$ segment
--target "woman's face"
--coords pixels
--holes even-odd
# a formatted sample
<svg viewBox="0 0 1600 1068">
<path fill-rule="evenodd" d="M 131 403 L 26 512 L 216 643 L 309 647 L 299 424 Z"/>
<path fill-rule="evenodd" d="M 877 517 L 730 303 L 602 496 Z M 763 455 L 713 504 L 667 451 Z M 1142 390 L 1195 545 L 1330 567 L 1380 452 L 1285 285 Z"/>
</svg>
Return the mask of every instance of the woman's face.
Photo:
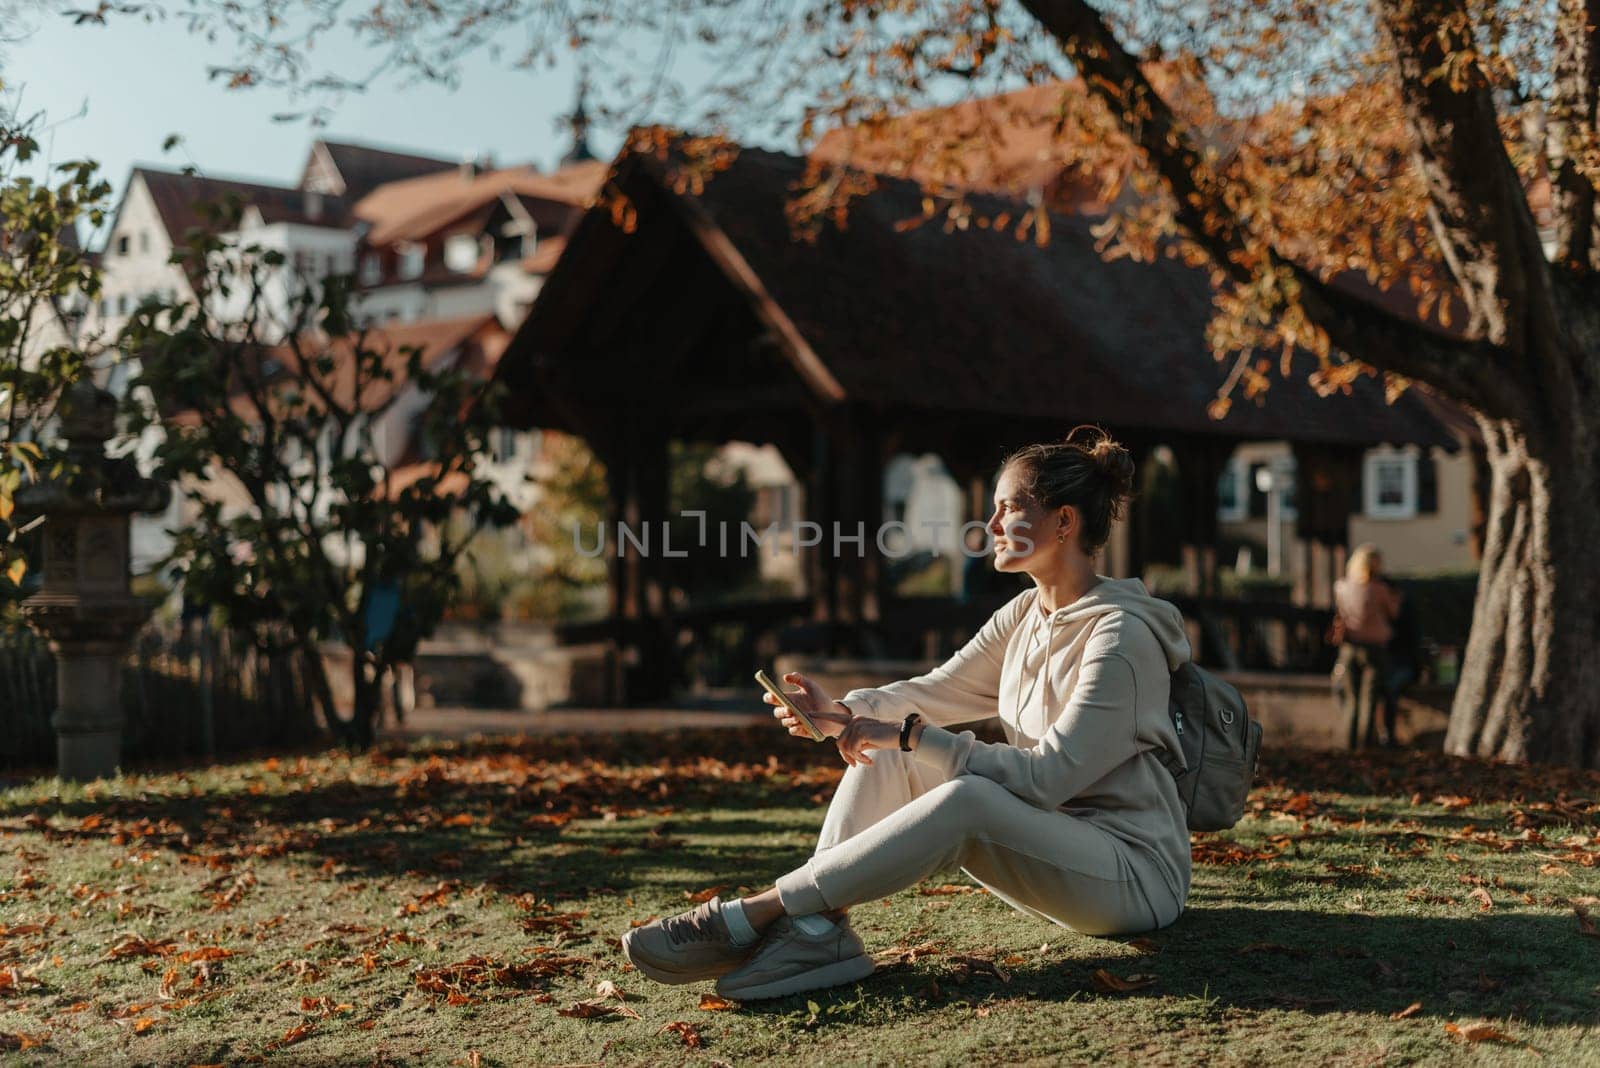
<svg viewBox="0 0 1600 1068">
<path fill-rule="evenodd" d="M 995 569 L 1002 571 L 1031 571 L 1039 568 L 1068 546 L 1058 539 L 1061 510 L 1047 511 L 1023 489 L 1017 476 L 1009 468 L 1001 474 L 996 487 L 993 512 L 988 520 L 988 528 L 995 544 Z"/>
</svg>

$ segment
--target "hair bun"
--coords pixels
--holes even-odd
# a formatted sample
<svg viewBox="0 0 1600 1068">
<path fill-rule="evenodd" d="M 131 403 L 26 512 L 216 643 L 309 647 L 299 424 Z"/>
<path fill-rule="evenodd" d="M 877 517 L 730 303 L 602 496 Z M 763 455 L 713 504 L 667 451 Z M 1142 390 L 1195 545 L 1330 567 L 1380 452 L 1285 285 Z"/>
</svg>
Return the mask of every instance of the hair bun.
<svg viewBox="0 0 1600 1068">
<path fill-rule="evenodd" d="M 1081 449 L 1086 453 L 1109 483 L 1113 499 L 1125 497 L 1131 494 L 1134 486 L 1135 466 L 1132 456 L 1128 449 L 1117 441 L 1103 428 L 1092 424 L 1085 424 L 1074 428 L 1066 437 L 1065 442 Z"/>
</svg>

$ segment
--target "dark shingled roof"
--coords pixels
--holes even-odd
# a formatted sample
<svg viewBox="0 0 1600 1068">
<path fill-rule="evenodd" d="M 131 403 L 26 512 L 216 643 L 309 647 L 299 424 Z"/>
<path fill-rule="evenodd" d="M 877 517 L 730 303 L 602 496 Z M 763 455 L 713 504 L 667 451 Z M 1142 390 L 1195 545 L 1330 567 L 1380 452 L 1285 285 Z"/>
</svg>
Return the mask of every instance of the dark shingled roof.
<svg viewBox="0 0 1600 1068">
<path fill-rule="evenodd" d="M 349 201 L 343 198 L 315 194 L 296 189 L 240 180 L 205 177 L 138 166 L 132 174 L 143 178 L 169 236 L 175 245 L 181 244 L 189 228 L 206 226 L 206 219 L 199 206 L 203 202 L 223 203 L 230 194 L 238 195 L 243 205 L 257 207 L 266 223 L 293 222 L 326 227 L 343 227 L 349 222 Z"/>
<path fill-rule="evenodd" d="M 359 144 L 322 140 L 317 142 L 325 148 L 345 185 L 343 195 L 353 203 L 382 183 L 409 179 L 456 168 L 458 163 L 448 160 Z"/>
<path fill-rule="evenodd" d="M 1292 379 L 1276 378 L 1262 406 L 1237 395 L 1227 418 L 1213 422 L 1206 411 L 1228 369 L 1212 359 L 1203 337 L 1213 306 L 1207 273 L 1165 257 L 1153 263 L 1105 260 L 1094 250 L 1093 217 L 1053 215 L 1048 246 L 979 227 L 946 232 L 939 221 L 899 230 L 896 223 L 920 217 L 922 193 L 912 182 L 880 177 L 878 191 L 852 202 L 844 231 L 826 223 L 811 245 L 792 238 L 783 209 L 805 165 L 800 158 L 747 148 L 697 196 L 675 193 L 688 218 L 707 218 L 748 265 L 759 286 L 842 388 L 845 399 L 914 410 L 1040 417 L 1070 424 L 1094 420 L 1115 428 L 1357 445 L 1412 442 L 1455 449 L 1455 440 L 1421 401 L 1408 393 L 1388 406 L 1379 380 L 1362 378 L 1349 396 L 1319 397 L 1305 381 L 1315 358 L 1299 356 Z M 585 236 L 612 224 L 602 204 L 578 228 L 539 299 L 572 299 L 560 274 L 606 277 L 607 268 L 586 261 Z M 536 304 L 501 368 L 520 379 L 514 365 L 527 359 L 560 360 L 559 342 L 539 336 L 547 317 Z M 659 160 L 637 155 L 619 161 L 619 181 L 670 188 Z M 1027 205 L 996 196 L 974 196 L 979 213 L 1021 215 Z M 630 244 L 595 240 L 595 247 L 626 249 Z"/>
</svg>

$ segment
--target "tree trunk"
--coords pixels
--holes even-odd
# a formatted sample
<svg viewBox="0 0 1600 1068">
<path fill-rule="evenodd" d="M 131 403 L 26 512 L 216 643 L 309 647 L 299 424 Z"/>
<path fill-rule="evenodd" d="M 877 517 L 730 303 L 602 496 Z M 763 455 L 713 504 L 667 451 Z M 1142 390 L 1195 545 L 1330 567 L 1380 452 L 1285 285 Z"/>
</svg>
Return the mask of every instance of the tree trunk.
<svg viewBox="0 0 1600 1068">
<path fill-rule="evenodd" d="M 363 686 L 363 666 L 358 655 L 352 668 L 355 687 L 355 707 L 351 718 L 346 719 L 340 716 L 320 649 L 316 642 L 308 639 L 300 648 L 309 687 L 321 712 L 324 724 L 331 735 L 342 745 L 358 752 L 370 747 L 373 741 L 373 718 L 370 712 L 370 696 L 368 713 L 363 719 L 362 708 L 364 688 L 369 694 L 376 693 L 376 686 Z"/>
<path fill-rule="evenodd" d="M 382 673 L 379 665 L 369 662 L 359 649 L 352 649 L 352 676 L 354 684 L 354 699 L 351 719 L 346 724 L 346 743 L 357 752 L 370 748 L 374 742 L 378 708 L 382 698 L 381 689 Z"/>
<path fill-rule="evenodd" d="M 1600 458 L 1593 443 L 1600 439 L 1600 414 L 1573 403 L 1534 440 L 1513 424 L 1480 417 L 1492 476 L 1483 556 L 1471 630 L 1445 740 L 1447 753 L 1600 768 L 1600 570 L 1593 557 L 1600 545 Z M 1570 435 L 1553 428 L 1570 426 Z"/>
</svg>

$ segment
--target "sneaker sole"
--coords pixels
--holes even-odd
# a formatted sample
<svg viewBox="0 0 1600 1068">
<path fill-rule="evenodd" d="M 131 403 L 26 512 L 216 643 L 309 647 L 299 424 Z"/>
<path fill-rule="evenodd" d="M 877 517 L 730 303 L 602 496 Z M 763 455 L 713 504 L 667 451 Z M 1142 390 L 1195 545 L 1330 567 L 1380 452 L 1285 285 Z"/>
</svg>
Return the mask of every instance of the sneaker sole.
<svg viewBox="0 0 1600 1068">
<path fill-rule="evenodd" d="M 681 985 L 716 978 L 738 967 L 738 962 L 732 962 L 715 970 L 696 973 L 673 972 L 664 970 L 635 955 L 632 942 L 634 932 L 630 930 L 622 936 L 621 942 L 625 958 L 638 971 L 654 981 L 668 985 Z"/>
<path fill-rule="evenodd" d="M 871 975 L 877 967 L 870 956 L 862 955 L 791 976 L 744 988 L 731 988 L 718 983 L 717 992 L 721 995 L 742 1000 L 756 1000 L 772 998 L 859 981 Z"/>
</svg>

